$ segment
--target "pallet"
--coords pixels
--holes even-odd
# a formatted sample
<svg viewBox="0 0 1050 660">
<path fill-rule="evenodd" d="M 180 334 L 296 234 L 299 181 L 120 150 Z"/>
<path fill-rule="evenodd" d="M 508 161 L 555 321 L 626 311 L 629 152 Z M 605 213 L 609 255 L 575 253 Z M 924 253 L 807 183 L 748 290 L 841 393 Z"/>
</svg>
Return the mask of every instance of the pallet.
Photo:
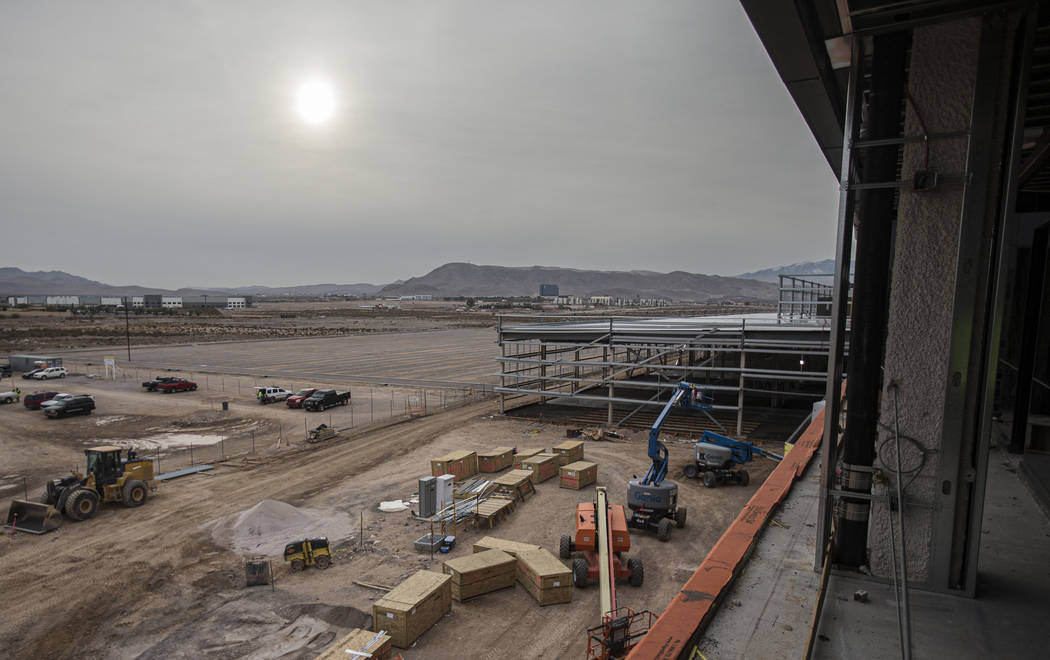
<svg viewBox="0 0 1050 660">
<path fill-rule="evenodd" d="M 473 524 L 475 528 L 479 528 L 482 524 L 487 523 L 489 530 L 504 520 L 515 508 L 515 500 L 496 495 L 478 504 L 476 517 L 474 519 Z"/>
</svg>

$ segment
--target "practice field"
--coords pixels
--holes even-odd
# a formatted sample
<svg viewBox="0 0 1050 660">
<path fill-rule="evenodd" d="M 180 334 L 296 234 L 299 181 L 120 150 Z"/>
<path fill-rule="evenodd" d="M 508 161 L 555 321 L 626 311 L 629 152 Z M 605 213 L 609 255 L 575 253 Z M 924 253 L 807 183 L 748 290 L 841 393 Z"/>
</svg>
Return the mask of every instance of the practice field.
<svg viewBox="0 0 1050 660">
<path fill-rule="evenodd" d="M 498 371 L 496 333 L 491 329 L 466 328 L 446 330 L 316 338 L 226 342 L 140 347 L 132 347 L 132 366 L 202 372 L 312 378 L 320 380 L 385 383 L 402 385 L 457 386 L 482 386 L 495 384 L 499 378 L 490 375 Z M 104 355 L 114 355 L 119 366 L 126 364 L 126 353 L 124 348 L 109 347 L 59 352 L 62 356 L 75 361 L 89 361 L 101 365 Z"/>
</svg>

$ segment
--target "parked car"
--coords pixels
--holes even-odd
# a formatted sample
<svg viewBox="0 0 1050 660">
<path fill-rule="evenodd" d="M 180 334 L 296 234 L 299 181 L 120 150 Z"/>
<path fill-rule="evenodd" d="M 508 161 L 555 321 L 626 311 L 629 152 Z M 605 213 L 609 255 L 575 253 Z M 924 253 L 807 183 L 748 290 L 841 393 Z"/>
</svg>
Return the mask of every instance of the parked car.
<svg viewBox="0 0 1050 660">
<path fill-rule="evenodd" d="M 301 408 L 304 401 L 317 391 L 316 388 L 309 388 L 298 391 L 290 396 L 286 399 L 286 405 L 290 408 Z"/>
<path fill-rule="evenodd" d="M 17 389 L 6 391 L 0 392 L 0 404 L 14 403 L 18 401 L 21 394 L 20 390 L 16 388 Z"/>
<path fill-rule="evenodd" d="M 165 382 L 159 383 L 157 386 L 157 390 L 164 393 L 169 393 L 181 391 L 193 391 L 197 389 L 197 385 L 195 382 L 182 378 L 175 378 Z"/>
<path fill-rule="evenodd" d="M 177 377 L 160 376 L 155 378 L 155 379 L 142 382 L 142 387 L 149 391 L 157 391 L 157 386 L 161 383 L 177 380 Z"/>
<path fill-rule="evenodd" d="M 37 373 L 42 372 L 45 368 L 39 368 L 25 372 L 21 375 L 22 379 L 32 379 Z"/>
<path fill-rule="evenodd" d="M 64 367 L 48 367 L 34 373 L 32 377 L 33 379 L 42 380 L 57 378 L 65 378 L 69 371 Z"/>
<path fill-rule="evenodd" d="M 350 398 L 350 392 L 339 393 L 333 389 L 328 390 L 319 390 L 315 392 L 303 402 L 303 408 L 309 411 L 322 411 L 328 408 L 338 405 L 348 405 Z"/>
<path fill-rule="evenodd" d="M 44 413 L 47 417 L 54 418 L 58 418 L 74 414 L 90 414 L 95 408 L 95 402 L 92 395 L 86 394 L 78 394 L 64 398 L 50 401 L 44 407 Z"/>
<path fill-rule="evenodd" d="M 256 398 L 260 404 L 266 404 L 279 401 L 283 401 L 287 399 L 291 393 L 287 390 L 277 387 L 255 387 L 256 394 Z"/>
<path fill-rule="evenodd" d="M 23 404 L 27 409 L 34 410 L 38 410 L 44 402 L 48 401 L 59 394 L 58 392 L 50 391 L 46 392 L 36 392 L 23 396 Z"/>
</svg>

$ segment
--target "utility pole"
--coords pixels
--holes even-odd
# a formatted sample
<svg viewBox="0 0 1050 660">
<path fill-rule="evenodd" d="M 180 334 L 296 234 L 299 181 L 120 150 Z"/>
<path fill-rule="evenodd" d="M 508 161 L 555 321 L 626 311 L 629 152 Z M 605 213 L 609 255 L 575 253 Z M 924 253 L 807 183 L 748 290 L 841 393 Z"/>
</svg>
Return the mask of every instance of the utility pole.
<svg viewBox="0 0 1050 660">
<path fill-rule="evenodd" d="M 126 325 L 126 337 L 127 345 L 128 361 L 131 362 L 130 332 L 129 312 L 128 305 L 128 299 L 126 295 L 123 300 L 124 300 L 125 315 Z"/>
</svg>

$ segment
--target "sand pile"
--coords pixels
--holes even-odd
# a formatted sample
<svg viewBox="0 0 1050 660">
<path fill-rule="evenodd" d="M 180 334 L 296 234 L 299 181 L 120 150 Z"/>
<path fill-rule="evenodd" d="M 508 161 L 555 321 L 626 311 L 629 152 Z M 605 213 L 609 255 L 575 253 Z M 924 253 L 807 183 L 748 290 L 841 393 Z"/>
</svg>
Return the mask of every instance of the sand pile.
<svg viewBox="0 0 1050 660">
<path fill-rule="evenodd" d="M 282 555 L 285 544 L 306 538 L 325 536 L 333 544 L 350 536 L 354 530 L 353 522 L 347 514 L 322 512 L 308 509 L 300 509 L 283 502 L 272 500 L 264 500 L 249 509 L 207 522 L 201 528 L 209 532 L 214 542 L 241 554 L 260 555 Z"/>
</svg>

